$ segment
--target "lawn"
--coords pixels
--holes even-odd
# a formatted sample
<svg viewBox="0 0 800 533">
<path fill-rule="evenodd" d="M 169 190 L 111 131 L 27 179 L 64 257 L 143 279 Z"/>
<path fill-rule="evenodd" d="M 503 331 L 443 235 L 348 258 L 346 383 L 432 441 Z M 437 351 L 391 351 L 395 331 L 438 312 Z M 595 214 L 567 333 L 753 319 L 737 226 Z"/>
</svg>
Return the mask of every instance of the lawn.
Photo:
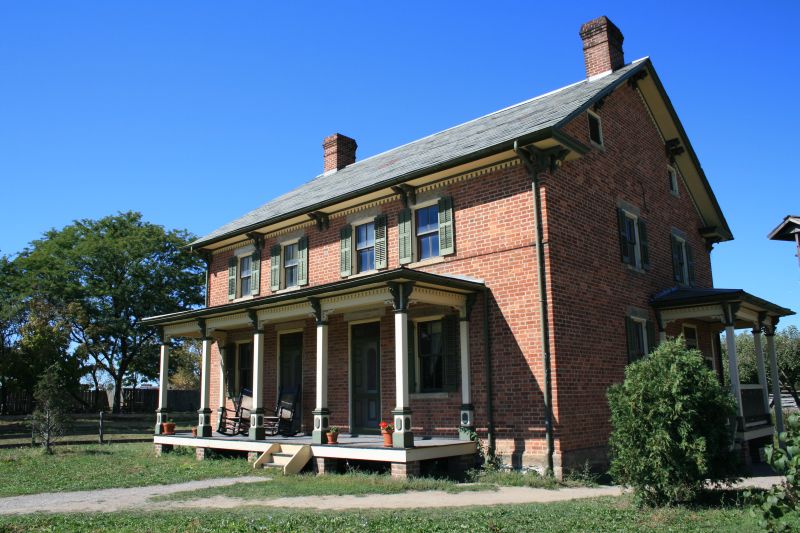
<svg viewBox="0 0 800 533">
<path fill-rule="evenodd" d="M 145 441 L 152 441 L 155 424 L 155 414 L 105 414 L 104 419 L 104 428 L 105 440 L 111 442 L 140 440 Z M 31 429 L 28 417 L 16 416 L 0 418 L 0 447 L 22 446 L 31 444 Z M 99 414 L 77 414 L 73 419 L 71 426 L 63 437 L 63 441 L 71 443 L 98 443 Z M 176 429 L 180 431 L 187 431 L 197 423 L 197 413 L 171 413 L 170 417 L 177 423 Z"/>
<path fill-rule="evenodd" d="M 288 531 L 385 532 L 389 531 L 418 532 L 482 532 L 643 531 L 758 531 L 756 524 L 745 510 L 733 507 L 709 508 L 674 507 L 656 510 L 642 510 L 635 508 L 627 497 L 542 504 L 484 507 L 464 509 L 390 510 L 366 509 L 362 511 L 323 512 L 306 510 L 252 508 L 206 511 L 197 510 L 139 513 L 36 515 L 0 517 L 0 531 L 16 532 L 29 531 L 92 531 L 105 530 L 137 532 L 142 531 Z"/>
<path fill-rule="evenodd" d="M 253 474 L 254 470 L 246 460 L 240 458 L 197 461 L 192 451 L 186 449 L 157 458 L 154 453 L 154 445 L 150 443 L 74 445 L 56 446 L 53 456 L 45 456 L 39 448 L 26 447 L 0 450 L 0 497 L 14 495 L 121 487 L 127 487 L 174 483 L 195 480 Z"/>
</svg>

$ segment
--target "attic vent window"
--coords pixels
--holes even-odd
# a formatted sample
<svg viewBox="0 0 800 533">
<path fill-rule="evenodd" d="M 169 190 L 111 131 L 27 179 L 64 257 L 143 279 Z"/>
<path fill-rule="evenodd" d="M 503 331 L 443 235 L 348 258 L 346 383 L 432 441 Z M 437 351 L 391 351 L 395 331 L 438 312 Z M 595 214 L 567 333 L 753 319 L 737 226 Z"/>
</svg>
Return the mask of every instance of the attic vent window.
<svg viewBox="0 0 800 533">
<path fill-rule="evenodd" d="M 668 167 L 668 171 L 669 189 L 671 193 L 675 196 L 679 195 L 678 183 L 677 174 L 676 170 L 672 167 Z"/>
<path fill-rule="evenodd" d="M 589 135 L 592 143 L 599 147 L 603 147 L 603 138 L 601 120 L 599 116 L 592 112 L 588 112 Z"/>
</svg>

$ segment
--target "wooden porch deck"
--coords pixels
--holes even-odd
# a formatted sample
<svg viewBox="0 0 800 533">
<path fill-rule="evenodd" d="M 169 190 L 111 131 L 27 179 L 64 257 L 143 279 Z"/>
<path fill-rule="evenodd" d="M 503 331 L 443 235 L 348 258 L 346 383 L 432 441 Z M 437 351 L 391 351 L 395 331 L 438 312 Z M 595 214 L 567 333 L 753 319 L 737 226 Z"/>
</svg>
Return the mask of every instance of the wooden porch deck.
<svg viewBox="0 0 800 533">
<path fill-rule="evenodd" d="M 313 444 L 311 436 L 300 436 L 288 437 L 280 436 L 268 437 L 263 440 L 251 440 L 244 435 L 228 436 L 216 433 L 211 437 L 194 437 L 188 432 L 180 432 L 173 435 L 154 435 L 154 444 L 225 450 L 264 453 L 272 444 L 293 445 L 307 445 L 311 447 L 312 457 L 322 458 L 404 463 L 475 454 L 477 450 L 477 442 L 455 439 L 418 437 L 414 439 L 414 447 L 405 449 L 384 447 L 381 435 L 358 435 L 340 434 L 338 444 Z"/>
</svg>

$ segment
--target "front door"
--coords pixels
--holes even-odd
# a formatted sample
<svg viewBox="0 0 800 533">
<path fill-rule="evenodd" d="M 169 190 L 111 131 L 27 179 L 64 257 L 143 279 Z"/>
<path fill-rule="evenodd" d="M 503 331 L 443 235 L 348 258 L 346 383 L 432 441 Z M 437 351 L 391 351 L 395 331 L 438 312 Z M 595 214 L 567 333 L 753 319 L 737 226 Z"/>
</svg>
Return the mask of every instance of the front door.
<svg viewBox="0 0 800 533">
<path fill-rule="evenodd" d="M 353 325 L 351 333 L 352 357 L 352 433 L 377 433 L 380 420 L 380 322 Z"/>
<path fill-rule="evenodd" d="M 302 369 L 303 335 L 301 332 L 281 334 L 279 342 L 279 395 L 281 390 L 285 390 L 296 387 L 300 392 L 302 381 Z M 300 428 L 302 408 L 302 393 L 297 399 L 294 430 L 299 432 Z"/>
</svg>

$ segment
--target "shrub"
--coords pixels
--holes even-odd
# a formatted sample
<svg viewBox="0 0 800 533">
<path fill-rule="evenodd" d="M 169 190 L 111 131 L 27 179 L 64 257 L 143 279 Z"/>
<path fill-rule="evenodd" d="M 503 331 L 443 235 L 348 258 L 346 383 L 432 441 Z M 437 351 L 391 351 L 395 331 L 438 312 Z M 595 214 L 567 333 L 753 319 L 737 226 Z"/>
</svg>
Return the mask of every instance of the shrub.
<svg viewBox="0 0 800 533">
<path fill-rule="evenodd" d="M 65 386 L 63 377 L 57 363 L 48 368 L 41 376 L 34 391 L 34 396 L 36 408 L 33 413 L 34 432 L 40 438 L 42 446 L 46 453 L 52 453 L 52 446 L 64 433 L 70 422 L 69 412 L 72 405 L 72 400 Z"/>
<path fill-rule="evenodd" d="M 749 500 L 757 506 L 751 513 L 760 514 L 761 525 L 770 531 L 790 531 L 800 525 L 800 414 L 794 413 L 786 419 L 786 431 L 779 435 L 779 440 L 784 443 L 785 449 L 768 446 L 764 449 L 767 461 L 777 473 L 782 474 L 785 478 L 782 483 L 773 487 L 764 493 L 748 493 Z"/>
<path fill-rule="evenodd" d="M 611 458 L 611 474 L 617 482 L 633 487 L 638 504 L 657 505 L 693 500 L 703 488 L 707 479 L 715 485 L 731 481 L 736 467 L 736 458 L 731 448 L 729 421 L 736 411 L 733 397 L 722 388 L 713 372 L 707 368 L 700 352 L 684 348 L 683 338 L 666 341 L 647 357 L 628 366 L 624 383 L 612 385 L 608 392 L 613 430 L 610 438 Z"/>
</svg>

